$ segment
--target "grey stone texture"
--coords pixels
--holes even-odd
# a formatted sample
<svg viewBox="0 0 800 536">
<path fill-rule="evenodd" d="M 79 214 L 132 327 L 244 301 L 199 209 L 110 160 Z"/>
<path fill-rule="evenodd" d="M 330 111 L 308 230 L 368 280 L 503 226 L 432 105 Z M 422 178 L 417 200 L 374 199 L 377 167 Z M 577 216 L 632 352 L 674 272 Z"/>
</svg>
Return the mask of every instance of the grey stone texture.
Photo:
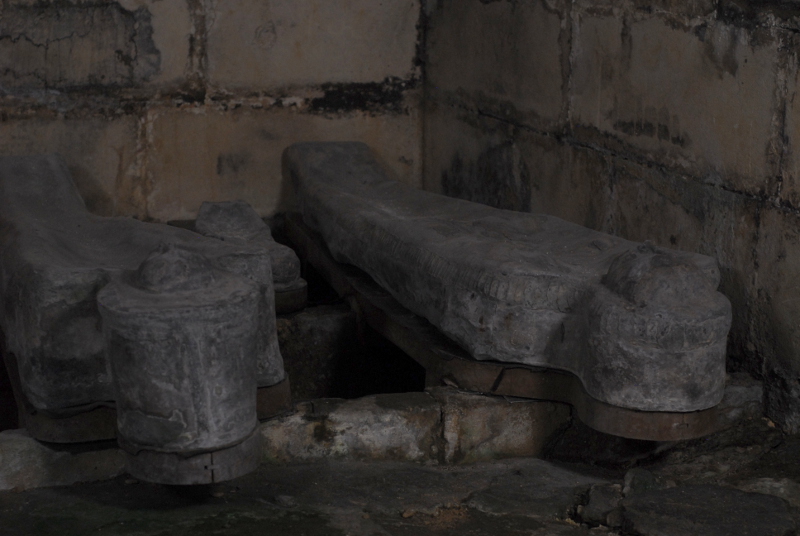
<svg viewBox="0 0 800 536">
<path fill-rule="evenodd" d="M 442 465 L 454 471 L 500 460 L 498 467 L 533 463 L 535 468 L 524 473 L 530 478 L 509 478 L 503 481 L 508 490 L 496 481 L 474 506 L 487 512 L 516 511 L 520 516 L 565 515 L 580 522 L 614 527 L 623 523 L 618 503 L 627 480 L 629 497 L 674 485 L 715 484 L 777 496 L 800 505 L 800 467 L 796 463 L 800 440 L 788 438 L 761 419 L 742 419 L 728 430 L 698 440 L 661 444 L 646 441 L 647 449 L 621 456 L 612 465 L 604 454 L 569 437 L 575 449 L 583 449 L 581 456 L 565 461 L 550 460 L 558 466 L 508 459 L 548 457 L 548 447 L 570 421 L 568 407 L 544 401 L 512 400 L 460 392 L 449 388 L 423 393 L 377 395 L 355 400 L 330 399 L 299 403 L 294 413 L 262 423 L 257 431 L 265 446 L 262 461 L 277 468 L 300 464 L 337 464 L 360 460 L 413 462 L 416 467 Z M 26 489 L 113 478 L 125 469 L 124 451 L 106 443 L 79 446 L 44 446 L 19 430 L 0 433 L 0 489 Z M 653 465 L 628 471 L 616 469 L 630 467 L 645 460 L 657 460 Z M 581 476 L 570 470 L 580 468 L 594 468 Z M 490 413 L 494 416 L 489 424 L 479 421 Z M 419 511 L 419 505 L 408 505 L 403 510 Z M 507 431 L 500 434 L 492 433 L 499 428 Z M 621 439 L 605 435 L 607 441 Z M 545 491 L 536 491 L 535 482 Z M 190 462 L 198 457 L 182 457 Z M 525 511 L 533 502 L 535 509 Z M 557 497 L 545 496 L 552 491 Z"/>
<path fill-rule="evenodd" d="M 510 474 L 502 475 L 493 481 L 491 485 L 473 495 L 467 503 L 470 507 L 489 514 L 497 514 L 508 512 L 524 516 L 563 519 L 570 519 L 575 513 L 577 506 L 593 485 L 604 483 L 604 479 L 575 472 L 542 461 Z"/>
<path fill-rule="evenodd" d="M 107 284 L 97 295 L 114 389 L 119 444 L 133 455 L 143 449 L 159 452 L 199 452 L 217 450 L 239 443 L 249 436 L 257 426 L 256 406 L 257 374 L 256 360 L 258 336 L 263 330 L 259 314 L 263 299 L 260 284 L 216 269 L 201 255 L 180 248 L 170 247 L 149 256 L 132 276 Z"/>
<path fill-rule="evenodd" d="M 354 400 L 322 399 L 299 403 L 292 414 L 264 423 L 261 428 L 265 441 L 265 457 L 282 463 L 323 459 L 329 457 L 351 459 L 378 459 L 419 461 L 436 461 L 446 464 L 467 464 L 499 459 L 540 456 L 548 443 L 571 419 L 567 405 L 543 401 L 525 400 L 509 401 L 503 398 L 463 392 L 450 388 L 437 388 L 425 393 L 404 393 L 373 395 Z"/>
<path fill-rule="evenodd" d="M 570 409 L 568 405 L 550 402 L 476 395 L 447 387 L 437 387 L 428 391 L 441 404 L 442 434 L 444 441 L 444 462 L 449 463 L 467 463 L 519 456 L 538 456 L 549 442 L 571 418 Z"/>
<path fill-rule="evenodd" d="M 390 178 L 366 145 L 357 143 L 304 143 L 286 149 L 283 172 L 295 187 L 299 209 L 306 224 L 321 235 L 336 260 L 362 268 L 409 310 L 425 318 L 477 358 L 550 367 L 575 373 L 591 396 L 608 404 L 648 411 L 691 411 L 709 408 L 721 402 L 724 390 L 726 341 L 731 319 L 730 302 L 716 290 L 721 275 L 713 258 L 638 244 L 591 230 L 551 216 L 507 211 L 409 188 Z"/>
<path fill-rule="evenodd" d="M 184 490 L 135 482 L 122 478 L 109 482 L 82 485 L 65 490 L 38 490 L 26 493 L 1 493 L 0 498 L 0 516 L 6 522 L 4 529 L 7 536 L 39 536 L 132 533 L 143 536 L 154 536 L 162 534 L 219 534 L 242 536 L 263 532 L 276 536 L 376 536 L 434 535 L 497 536 L 589 536 L 589 530 L 570 520 L 564 521 L 550 517 L 528 517 L 512 513 L 527 505 L 536 510 L 539 498 L 525 497 L 496 514 L 487 514 L 467 506 L 468 497 L 490 485 L 492 481 L 519 472 L 532 476 L 547 472 L 557 477 L 554 482 L 543 483 L 547 488 L 564 482 L 572 473 L 537 460 L 516 460 L 456 468 L 441 468 L 401 462 L 353 462 L 337 461 L 284 465 L 265 465 L 256 473 L 227 484 Z M 568 510 L 571 505 L 565 502 L 557 510 Z"/>
<path fill-rule="evenodd" d="M 339 399 L 321 399 L 298 404 L 297 411 L 287 416 L 265 423 L 261 430 L 265 440 L 264 455 L 267 459 L 282 462 L 335 458 L 370 460 L 382 459 L 415 461 L 419 462 L 437 458 L 440 447 L 440 432 L 441 410 L 439 404 L 429 395 L 424 393 L 378 395 L 350 401 Z"/>
<path fill-rule="evenodd" d="M 775 496 L 745 492 L 714 486 L 684 486 L 644 493 L 624 501 L 626 528 L 644 536 L 682 536 L 688 534 L 695 536 L 748 536 L 757 534 L 761 536 L 789 536 L 795 533 L 795 522 L 788 510 L 786 502 Z"/>
<path fill-rule="evenodd" d="M 8 536 L 41 536 L 132 533 L 143 536 L 204 533 L 242 536 L 265 530 L 276 536 L 308 535 L 395 536 L 421 535 L 454 536 L 623 536 L 792 535 L 794 523 L 781 499 L 713 486 L 678 487 L 627 501 L 626 525 L 617 529 L 607 525 L 589 526 L 575 515 L 593 490 L 617 485 L 616 476 L 596 476 L 596 470 L 584 464 L 565 468 L 541 460 L 528 459 L 476 464 L 458 467 L 439 467 L 407 462 L 362 462 L 331 460 L 297 464 L 265 464 L 255 473 L 229 483 L 185 489 L 141 483 L 125 478 L 58 489 L 45 489 L 19 493 L 0 493 L 0 513 Z"/>
<path fill-rule="evenodd" d="M 607 0 L 502 2 L 443 0 L 429 4 L 426 39 L 426 84 L 423 185 L 429 190 L 505 208 L 540 211 L 631 240 L 652 240 L 655 245 L 712 255 L 721 265 L 721 290 L 732 302 L 734 312 L 727 367 L 765 379 L 765 408 L 771 418 L 786 431 L 800 430 L 800 408 L 797 385 L 800 360 L 796 278 L 797 238 L 797 66 L 794 58 L 800 15 L 795 2 L 731 2 L 643 0 L 612 2 Z"/>
<path fill-rule="evenodd" d="M 194 255 L 204 256 L 213 267 L 254 281 L 259 290 L 259 321 L 274 315 L 270 258 L 263 250 L 244 245 L 229 244 L 169 226 L 141 222 L 128 218 L 103 218 L 88 213 L 61 157 L 50 155 L 31 157 L 8 157 L 0 159 L 0 217 L 3 221 L 0 236 L 0 260 L 3 276 L 0 289 L 5 304 L 0 317 L 0 324 L 6 336 L 7 351 L 16 355 L 24 394 L 36 409 L 57 417 L 115 401 L 115 394 L 96 300 L 99 291 L 113 280 L 129 277 L 151 253 L 166 244 L 175 244 Z M 259 386 L 274 385 L 285 378 L 274 329 L 262 333 L 268 338 L 253 357 L 256 369 L 255 377 Z M 168 288 L 169 273 L 150 273 L 147 264 L 140 275 L 152 277 L 154 286 L 162 276 Z M 180 262 L 171 269 L 180 269 Z"/>
<path fill-rule="evenodd" d="M 245 243 L 263 248 L 270 254 L 274 292 L 284 292 L 298 289 L 306 285 L 300 276 L 300 260 L 291 248 L 277 243 L 273 238 L 270 229 L 250 205 L 243 201 L 231 201 L 229 202 L 204 202 L 201 206 L 195 221 L 195 230 L 206 236 L 234 243 Z"/>
<path fill-rule="evenodd" d="M 511 403 L 499 398 L 461 392 L 448 388 L 438 388 L 432 393 L 406 393 L 375 395 L 354 400 L 322 399 L 299 403 L 293 413 L 262 423 L 258 429 L 262 444 L 261 459 L 268 462 L 303 463 L 325 460 L 394 460 L 451 465 L 463 465 L 510 458 L 540 456 L 545 444 L 570 420 L 569 408 L 549 402 L 528 400 Z M 172 394 L 173 418 L 161 424 L 149 422 L 156 417 L 136 415 L 138 407 L 122 408 L 128 426 L 122 426 L 123 446 L 130 453 L 140 452 L 152 457 L 154 453 L 184 452 L 183 458 L 190 459 L 189 453 L 224 447 L 225 435 L 231 444 L 249 433 L 248 422 L 240 421 L 240 426 L 213 437 L 207 436 L 213 426 L 229 424 L 211 418 L 223 408 L 204 407 L 204 400 L 189 400 L 179 392 L 173 392 L 174 382 L 164 381 L 155 386 L 146 379 L 135 393 L 143 395 L 140 406 L 162 402 Z M 34 488 L 113 478 L 125 469 L 125 451 L 104 445 L 102 449 L 91 446 L 71 452 L 43 446 L 21 430 L 0 433 L 0 490 Z M 175 463 L 165 464 L 163 457 L 156 460 L 163 473 L 175 467 Z M 178 427 L 178 417 L 182 417 L 191 427 Z M 148 480 L 167 482 L 164 474 Z M 486 417 L 491 416 L 492 423 L 487 427 Z M 210 414 L 204 421 L 202 411 Z M 206 392 L 202 387 L 195 392 Z"/>
<path fill-rule="evenodd" d="M 618 484 L 595 484 L 589 489 L 587 505 L 582 505 L 577 512 L 583 522 L 595 525 L 600 525 L 615 526 L 614 517 L 621 516 L 620 507 L 622 500 L 622 487 Z"/>
</svg>

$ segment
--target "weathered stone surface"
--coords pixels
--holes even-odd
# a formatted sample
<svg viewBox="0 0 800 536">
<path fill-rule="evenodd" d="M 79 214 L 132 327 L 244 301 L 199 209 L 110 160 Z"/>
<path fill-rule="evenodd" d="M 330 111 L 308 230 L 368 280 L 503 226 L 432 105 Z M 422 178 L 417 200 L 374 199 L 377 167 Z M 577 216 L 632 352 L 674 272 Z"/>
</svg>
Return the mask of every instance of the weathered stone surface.
<svg viewBox="0 0 800 536">
<path fill-rule="evenodd" d="M 580 507 L 578 512 L 582 521 L 594 525 L 603 525 L 614 526 L 614 523 L 609 523 L 609 517 L 619 509 L 622 498 L 622 488 L 617 484 L 596 484 L 591 487 L 588 494 L 588 500 L 587 504 Z"/>
<path fill-rule="evenodd" d="M 604 483 L 603 479 L 581 474 L 561 468 L 544 461 L 532 460 L 524 469 L 519 470 L 512 474 L 503 475 L 493 481 L 491 486 L 474 494 L 467 503 L 471 507 L 485 513 L 496 514 L 503 512 L 526 516 L 564 519 L 573 514 L 583 495 L 587 493 L 592 485 Z"/>
<path fill-rule="evenodd" d="M 7 337 L 7 350 L 16 356 L 24 394 L 36 409 L 54 414 L 114 400 L 100 320 L 95 301 L 97 292 L 112 279 L 137 268 L 141 261 L 162 243 L 175 243 L 207 257 L 215 267 L 247 277 L 271 290 L 270 258 L 263 251 L 245 246 L 228 244 L 177 228 L 140 222 L 132 219 L 96 217 L 88 213 L 61 159 L 53 155 L 36 157 L 8 157 L 0 160 L 0 215 L 4 229 L 0 237 L 0 258 L 4 275 L 1 291 L 6 303 L 0 322 Z M 276 340 L 272 335 L 273 342 L 264 354 L 255 356 L 259 372 L 259 382 L 270 385 L 283 379 L 283 368 Z M 273 295 L 264 292 L 265 300 Z"/>
<path fill-rule="evenodd" d="M 318 400 L 299 404 L 296 413 L 263 424 L 261 430 L 265 440 L 265 458 L 276 461 L 309 460 L 331 457 L 354 459 L 378 459 L 423 461 L 436 458 L 440 448 L 440 422 L 441 416 L 439 404 L 426 393 L 407 393 L 378 395 L 351 401 L 336 399 Z"/>
<path fill-rule="evenodd" d="M 728 377 L 723 401 L 719 404 L 719 409 L 724 412 L 726 420 L 732 424 L 740 419 L 751 418 L 760 418 L 763 414 L 763 399 L 764 395 L 763 384 L 744 373 L 730 373 Z"/>
<path fill-rule="evenodd" d="M 551 217 L 501 211 L 477 204 L 413 190 L 389 179 L 365 145 L 354 143 L 310 143 L 291 146 L 284 155 L 284 174 L 295 186 L 305 223 L 323 236 L 335 259 L 363 268 L 404 306 L 429 320 L 478 359 L 493 359 L 561 369 L 576 373 L 591 396 L 614 405 L 650 411 L 690 411 L 711 407 L 721 400 L 724 387 L 725 344 L 730 323 L 730 303 L 716 291 L 720 274 L 713 258 L 639 245 Z"/>
<path fill-rule="evenodd" d="M 206 202 L 201 205 L 195 224 L 195 230 L 206 236 L 234 243 L 244 243 L 257 246 L 267 251 L 270 255 L 274 292 L 286 292 L 306 286 L 300 275 L 300 262 L 294 251 L 289 247 L 279 244 L 273 239 L 270 229 L 248 203 L 241 201 L 230 201 L 214 203 Z"/>
<path fill-rule="evenodd" d="M 623 501 L 626 528 L 644 536 L 683 536 L 689 534 L 696 536 L 737 536 L 741 535 L 786 536 L 794 534 L 795 523 L 788 511 L 786 503 L 781 498 L 714 486 L 685 486 L 645 493 Z"/>
<path fill-rule="evenodd" d="M 0 84 L 8 88 L 68 88 L 84 86 L 128 86 L 147 80 L 159 71 L 161 56 L 152 39 L 151 15 L 145 6 L 130 12 L 116 3 L 71 4 L 43 10 L 41 6 L 16 2 L 4 7 L 0 30 L 0 59 L 7 67 L 0 77 Z"/>
<path fill-rule="evenodd" d="M 740 482 L 735 485 L 737 489 L 747 492 L 757 493 L 776 496 L 784 500 L 794 508 L 800 508 L 800 484 L 794 480 L 789 478 L 776 478 L 762 477 Z"/>
<path fill-rule="evenodd" d="M 503 511 L 498 515 L 485 514 L 464 505 L 470 495 L 486 487 L 493 479 L 538 464 L 535 459 L 457 468 L 441 468 L 401 462 L 349 462 L 329 461 L 288 465 L 265 465 L 256 473 L 229 483 L 185 489 L 132 482 L 126 479 L 77 486 L 67 490 L 41 490 L 24 493 L 3 493 L 0 497 L 0 512 L 7 536 L 60 536 L 64 534 L 105 534 L 134 533 L 140 536 L 156 536 L 168 533 L 223 533 L 230 536 L 245 536 L 265 529 L 273 536 L 371 536 L 380 535 L 559 536 L 587 536 L 607 533 L 591 532 L 571 521 L 526 517 Z"/>
<path fill-rule="evenodd" d="M 130 454 L 137 454 L 141 449 L 175 453 L 212 451 L 235 445 L 250 435 L 257 426 L 256 407 L 258 335 L 264 331 L 259 313 L 264 299 L 260 285 L 246 278 L 215 269 L 205 257 L 180 248 L 172 247 L 150 255 L 133 275 L 104 286 L 97 295 L 112 376 L 117 413 L 118 441 Z"/>
<path fill-rule="evenodd" d="M 444 448 L 444 462 L 449 463 L 465 463 L 513 457 L 539 457 L 553 434 L 570 421 L 570 408 L 564 404 L 520 399 L 509 400 L 502 397 L 493 397 L 463 392 L 450 388 L 435 388 L 428 392 L 442 404 Z"/>
<path fill-rule="evenodd" d="M 663 483 L 654 473 L 642 468 L 634 468 L 626 472 L 624 479 L 624 485 L 621 492 L 627 497 L 637 495 L 666 487 Z"/>
<path fill-rule="evenodd" d="M 425 72 L 430 73 L 429 85 L 438 92 L 465 92 L 471 103 L 483 112 L 503 117 L 508 114 L 507 106 L 526 117 L 532 125 L 551 126 L 559 121 L 564 103 L 564 68 L 561 49 L 562 19 L 566 13 L 561 2 L 480 2 L 476 0 L 446 0 L 438 2 L 431 16 L 427 45 L 429 54 Z"/>
<path fill-rule="evenodd" d="M 193 220 L 203 202 L 244 199 L 263 217 L 294 206 L 291 190 L 281 177 L 281 153 L 289 145 L 297 141 L 351 139 L 368 141 L 375 146 L 391 172 L 403 182 L 418 186 L 421 175 L 421 118 L 412 106 L 408 114 L 386 115 L 355 112 L 343 116 L 329 117 L 305 113 L 295 106 L 267 110 L 240 109 L 224 112 L 210 107 L 187 110 L 158 109 L 152 112 L 148 137 L 147 168 L 152 175 L 147 196 L 147 216 L 157 221 Z"/>
<path fill-rule="evenodd" d="M 710 176 L 734 189 L 757 193 L 772 170 L 768 156 L 773 135 L 774 90 L 777 80 L 778 47 L 768 41 L 750 47 L 746 30 L 721 23 L 703 25 L 694 31 L 669 25 L 668 21 L 653 17 L 625 25 L 621 17 L 583 15 L 574 35 L 571 96 L 573 125 L 585 125 L 618 138 L 646 152 L 648 159 L 682 168 L 701 176 Z"/>
<path fill-rule="evenodd" d="M 711 484 L 738 487 L 740 483 L 761 477 L 797 479 L 800 475 L 793 470 L 798 444 L 787 437 L 768 419 L 762 418 L 742 419 L 735 426 L 704 438 L 665 446 L 660 455 L 651 457 L 655 462 L 646 467 L 655 474 L 662 488 L 668 485 Z"/>
<path fill-rule="evenodd" d="M 340 83 L 375 83 L 391 77 L 406 78 L 413 72 L 420 6 L 417 0 L 376 4 L 369 0 L 353 0 L 345 7 L 323 0 L 300 2 L 289 0 L 227 0 L 210 3 L 206 17 L 208 29 L 208 66 L 210 83 L 216 86 L 230 88 L 271 88 L 313 84 Z"/>
<path fill-rule="evenodd" d="M 24 430 L 11 430 L 0 433 L 0 491 L 15 490 L 20 491 L 42 487 L 71 485 L 75 483 L 109 479 L 124 473 L 125 460 L 122 452 L 116 448 L 108 448 L 73 452 L 53 449 L 40 443 L 32 438 Z"/>
<path fill-rule="evenodd" d="M 603 228 L 608 232 L 636 240 L 652 239 L 655 244 L 708 254 L 717 259 L 721 273 L 720 289 L 732 303 L 733 320 L 729 343 L 729 361 L 753 374 L 762 375 L 762 363 L 778 339 L 769 332 L 770 324 L 760 317 L 757 283 L 770 280 L 757 272 L 777 267 L 780 263 L 761 265 L 759 259 L 778 258 L 774 250 L 762 258 L 760 242 L 769 242 L 778 237 L 770 230 L 771 210 L 760 207 L 758 200 L 719 188 L 697 183 L 684 176 L 671 174 L 615 157 L 609 177 L 614 176 L 607 194 L 611 198 Z"/>
</svg>

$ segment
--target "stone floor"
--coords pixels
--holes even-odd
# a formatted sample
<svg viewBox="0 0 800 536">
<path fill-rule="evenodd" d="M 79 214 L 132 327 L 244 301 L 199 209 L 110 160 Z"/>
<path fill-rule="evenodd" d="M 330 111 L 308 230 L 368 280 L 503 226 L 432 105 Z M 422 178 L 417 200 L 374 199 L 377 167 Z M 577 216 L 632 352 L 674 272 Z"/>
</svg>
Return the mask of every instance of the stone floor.
<svg viewBox="0 0 800 536">
<path fill-rule="evenodd" d="M 618 440 L 575 427 L 550 447 L 547 460 L 529 458 L 451 466 L 427 463 L 324 460 L 308 463 L 264 464 L 258 472 L 229 483 L 206 487 L 180 488 L 140 483 L 124 475 L 110 481 L 0 494 L 0 534 L 11 536 L 134 535 L 138 536 L 195 535 L 418 535 L 522 535 L 763 536 L 795 534 L 800 518 L 800 438 L 782 435 L 767 419 L 752 418 L 731 429 L 699 440 L 670 444 Z"/>
</svg>

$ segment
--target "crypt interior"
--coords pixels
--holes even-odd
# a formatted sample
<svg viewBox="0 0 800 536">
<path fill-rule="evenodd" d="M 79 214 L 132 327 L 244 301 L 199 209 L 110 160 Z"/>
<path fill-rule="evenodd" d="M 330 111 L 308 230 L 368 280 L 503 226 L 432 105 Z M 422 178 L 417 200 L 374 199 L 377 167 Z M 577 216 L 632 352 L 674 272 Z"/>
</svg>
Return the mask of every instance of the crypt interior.
<svg viewBox="0 0 800 536">
<path fill-rule="evenodd" d="M 783 0 L 0 0 L 0 321 L 4 366 L 0 366 L 0 535 L 232 534 L 319 535 L 795 535 L 800 528 L 800 93 L 800 1 Z M 209 377 L 236 386 L 223 404 L 171 398 L 218 419 L 191 442 L 152 445 L 179 412 L 159 389 L 177 373 L 185 394 L 204 391 Z M 192 292 L 198 308 L 168 317 L 171 324 L 212 348 L 201 369 L 179 348 L 138 339 L 180 292 Z M 169 416 L 155 425 L 130 408 L 154 399 Z M 535 267 L 549 285 L 532 300 L 522 289 Z M 136 351 L 150 360 L 134 371 Z M 231 363 L 219 370 L 216 351 Z"/>
</svg>

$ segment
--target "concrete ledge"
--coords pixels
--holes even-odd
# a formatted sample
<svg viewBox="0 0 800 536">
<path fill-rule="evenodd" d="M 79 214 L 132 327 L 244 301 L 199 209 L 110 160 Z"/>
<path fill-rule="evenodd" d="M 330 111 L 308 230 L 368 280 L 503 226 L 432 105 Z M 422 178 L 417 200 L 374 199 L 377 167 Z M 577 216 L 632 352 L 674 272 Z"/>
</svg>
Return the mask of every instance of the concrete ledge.
<svg viewBox="0 0 800 536">
<path fill-rule="evenodd" d="M 262 424 L 260 431 L 264 440 L 263 461 L 276 463 L 303 462 L 332 458 L 351 460 L 389 460 L 448 465 L 466 464 L 515 457 L 541 457 L 548 441 L 571 421 L 570 406 L 553 402 L 479 395 L 442 387 L 423 392 L 373 395 L 354 400 L 322 399 L 297 404 L 293 412 Z M 125 461 L 122 452 L 107 443 L 82 445 L 65 448 L 40 443 L 21 430 L 0 432 L 0 490 L 21 490 L 109 479 L 125 473 Z M 731 422 L 760 413 L 761 387 L 754 382 L 732 377 L 730 396 L 726 397 Z"/>
<path fill-rule="evenodd" d="M 354 459 L 424 461 L 449 464 L 468 463 L 515 457 L 535 457 L 540 456 L 546 443 L 554 433 L 570 421 L 569 406 L 552 402 L 503 398 L 467 393 L 450 388 L 436 388 L 426 393 L 383 394 L 352 400 L 326 399 L 299 404 L 295 413 L 266 423 L 262 427 L 266 445 L 265 453 L 266 459 L 282 462 L 311 460 L 330 457 Z"/>
<path fill-rule="evenodd" d="M 265 439 L 264 453 L 267 460 L 282 462 L 311 460 L 332 457 L 362 460 L 372 459 L 418 461 L 437 460 L 441 425 L 441 408 L 435 399 L 426 393 L 407 393 L 374 395 L 354 400 L 324 399 L 298 404 L 295 412 L 287 416 L 262 424 L 262 433 Z"/>
<path fill-rule="evenodd" d="M 541 455 L 547 442 L 555 433 L 569 422 L 571 413 L 569 406 L 560 403 L 513 398 L 484 396 L 446 388 L 435 388 L 429 392 L 441 404 L 443 417 L 442 430 L 444 445 L 444 462 L 449 464 L 468 463 L 515 457 L 537 457 Z"/>
</svg>

